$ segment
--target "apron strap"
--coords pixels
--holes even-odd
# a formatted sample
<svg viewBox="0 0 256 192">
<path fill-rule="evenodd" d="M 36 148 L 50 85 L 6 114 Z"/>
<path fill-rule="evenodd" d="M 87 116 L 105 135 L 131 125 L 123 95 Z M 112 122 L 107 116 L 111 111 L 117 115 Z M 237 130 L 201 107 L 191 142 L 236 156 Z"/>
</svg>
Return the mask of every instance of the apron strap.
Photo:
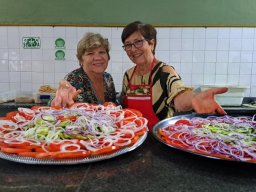
<svg viewBox="0 0 256 192">
<path fill-rule="evenodd" d="M 152 62 L 150 66 L 150 70 L 149 81 L 150 87 L 152 87 L 152 71 L 154 64 L 156 60 L 156 58 L 154 57 Z M 131 84 L 131 80 L 132 81 L 134 75 L 137 68 L 137 65 L 135 66 L 130 79 L 128 83 L 128 88 Z"/>
</svg>

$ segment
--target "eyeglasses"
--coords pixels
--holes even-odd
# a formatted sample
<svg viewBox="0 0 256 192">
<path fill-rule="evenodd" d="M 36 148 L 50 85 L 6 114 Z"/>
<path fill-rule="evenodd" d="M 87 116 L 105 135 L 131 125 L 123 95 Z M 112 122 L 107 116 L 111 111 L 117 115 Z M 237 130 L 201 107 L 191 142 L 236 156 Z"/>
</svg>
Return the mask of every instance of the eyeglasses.
<svg viewBox="0 0 256 192">
<path fill-rule="evenodd" d="M 141 48 L 143 46 L 143 42 L 147 40 L 144 39 L 140 39 L 142 40 L 137 40 L 132 43 L 129 43 L 122 46 L 125 51 L 128 51 L 132 49 L 132 45 L 133 46 L 137 48 Z"/>
</svg>

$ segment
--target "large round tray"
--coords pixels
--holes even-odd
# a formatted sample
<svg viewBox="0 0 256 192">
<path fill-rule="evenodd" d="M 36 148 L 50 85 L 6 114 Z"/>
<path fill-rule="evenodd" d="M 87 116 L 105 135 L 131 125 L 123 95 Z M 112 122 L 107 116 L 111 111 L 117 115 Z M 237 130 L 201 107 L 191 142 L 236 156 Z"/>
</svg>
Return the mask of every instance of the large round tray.
<svg viewBox="0 0 256 192">
<path fill-rule="evenodd" d="M 175 124 L 175 122 L 181 119 L 190 119 L 194 117 L 200 117 L 205 118 L 209 116 L 220 116 L 222 115 L 208 114 L 188 114 L 190 115 L 185 115 L 173 116 L 175 117 L 165 119 L 159 122 L 153 127 L 152 131 L 153 135 L 157 140 L 166 145 L 172 148 L 180 150 L 184 152 L 190 153 L 196 155 L 204 157 L 209 158 L 215 159 L 228 161 L 239 162 L 251 163 L 255 164 L 255 162 L 241 161 L 233 159 L 217 157 L 218 156 L 213 156 L 206 154 L 199 153 L 183 148 L 174 146 L 167 143 L 161 139 L 158 133 L 158 129 L 165 127 L 167 127 L 170 125 Z"/>
<path fill-rule="evenodd" d="M 29 157 L 23 157 L 16 155 L 8 154 L 1 152 L 0 153 L 0 158 L 11 161 L 21 163 L 29 164 L 46 165 L 69 165 L 73 164 L 90 163 L 103 160 L 110 159 L 123 154 L 131 151 L 135 149 L 141 145 L 145 140 L 147 136 L 148 133 L 146 131 L 145 134 L 141 136 L 137 142 L 133 145 L 132 146 L 123 148 L 111 154 L 101 155 L 88 157 L 83 159 L 68 159 L 64 160 L 44 159 L 40 159 Z"/>
</svg>

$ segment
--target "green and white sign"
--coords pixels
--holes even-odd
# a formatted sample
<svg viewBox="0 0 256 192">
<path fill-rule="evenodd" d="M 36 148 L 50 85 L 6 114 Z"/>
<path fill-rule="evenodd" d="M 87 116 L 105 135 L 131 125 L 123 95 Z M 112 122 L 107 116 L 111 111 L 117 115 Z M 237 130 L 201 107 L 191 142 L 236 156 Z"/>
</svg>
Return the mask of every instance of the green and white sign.
<svg viewBox="0 0 256 192">
<path fill-rule="evenodd" d="M 41 42 L 40 37 L 23 37 L 22 40 L 23 48 L 26 49 L 40 49 L 41 45 Z"/>
</svg>

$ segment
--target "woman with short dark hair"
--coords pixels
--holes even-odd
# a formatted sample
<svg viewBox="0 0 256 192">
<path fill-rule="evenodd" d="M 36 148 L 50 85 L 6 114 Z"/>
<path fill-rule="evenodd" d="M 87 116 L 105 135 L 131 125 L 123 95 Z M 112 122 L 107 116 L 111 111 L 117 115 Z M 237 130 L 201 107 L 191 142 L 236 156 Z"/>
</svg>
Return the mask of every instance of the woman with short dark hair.
<svg viewBox="0 0 256 192">
<path fill-rule="evenodd" d="M 225 114 L 225 112 L 219 104 L 214 100 L 214 95 L 226 92 L 228 88 L 218 88 L 199 93 L 195 93 L 191 87 L 186 86 L 173 67 L 157 59 L 155 55 L 155 50 L 157 42 L 157 31 L 152 25 L 143 23 L 138 20 L 127 25 L 123 30 L 121 38 L 123 43 L 123 47 L 131 61 L 136 65 L 126 71 L 123 78 L 123 84 L 120 101 L 121 101 L 124 107 L 132 108 L 140 110 L 149 121 L 148 125 L 150 129 L 160 120 L 173 116 L 174 112 L 178 111 L 179 112 L 194 110 L 198 113 L 216 113 Z"/>
</svg>

